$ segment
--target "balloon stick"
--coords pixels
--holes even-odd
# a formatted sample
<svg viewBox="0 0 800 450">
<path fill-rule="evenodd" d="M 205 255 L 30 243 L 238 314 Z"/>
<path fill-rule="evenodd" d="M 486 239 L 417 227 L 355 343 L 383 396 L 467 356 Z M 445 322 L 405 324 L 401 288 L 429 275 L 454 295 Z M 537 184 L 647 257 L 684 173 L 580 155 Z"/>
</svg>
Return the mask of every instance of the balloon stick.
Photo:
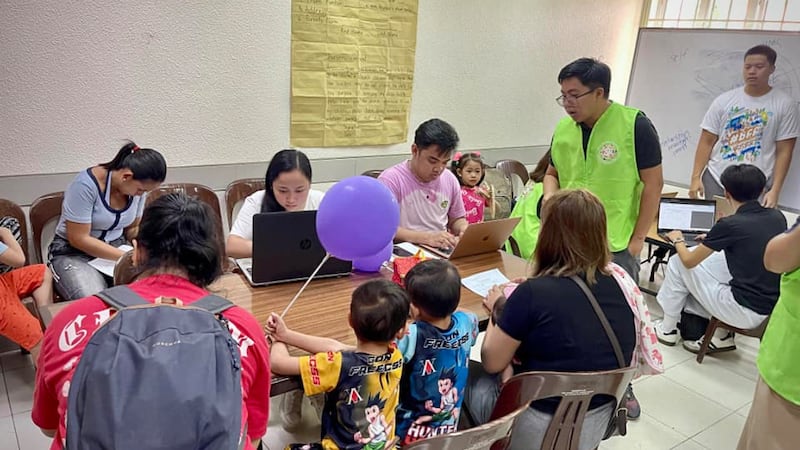
<svg viewBox="0 0 800 450">
<path fill-rule="evenodd" d="M 294 297 L 286 307 L 281 314 L 280 317 L 283 318 L 308 285 L 316 275 L 325 263 L 331 257 L 330 253 L 326 253 L 324 258 L 311 275 L 306 281 Z"/>
</svg>

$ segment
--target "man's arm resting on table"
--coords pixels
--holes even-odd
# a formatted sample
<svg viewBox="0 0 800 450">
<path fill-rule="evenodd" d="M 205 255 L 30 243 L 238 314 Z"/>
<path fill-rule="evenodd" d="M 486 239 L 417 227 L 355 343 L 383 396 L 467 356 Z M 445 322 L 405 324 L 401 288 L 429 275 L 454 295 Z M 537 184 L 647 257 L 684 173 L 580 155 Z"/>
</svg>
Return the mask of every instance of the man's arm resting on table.
<svg viewBox="0 0 800 450">
<path fill-rule="evenodd" d="M 764 256 L 764 264 L 767 270 L 776 273 L 783 273 L 795 270 L 800 266 L 800 226 L 796 226 L 789 231 L 778 235 L 771 239 L 767 245 Z"/>
</svg>

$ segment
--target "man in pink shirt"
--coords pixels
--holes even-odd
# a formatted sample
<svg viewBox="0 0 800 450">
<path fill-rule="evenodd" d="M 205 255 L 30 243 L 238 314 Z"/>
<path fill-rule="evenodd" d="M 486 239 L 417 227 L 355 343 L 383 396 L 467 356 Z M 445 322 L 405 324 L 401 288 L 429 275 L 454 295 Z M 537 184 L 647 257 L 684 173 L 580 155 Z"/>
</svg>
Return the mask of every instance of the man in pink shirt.
<svg viewBox="0 0 800 450">
<path fill-rule="evenodd" d="M 430 119 L 419 126 L 415 133 L 411 159 L 398 164 L 383 171 L 379 178 L 392 192 L 400 205 L 400 222 L 395 239 L 442 248 L 453 247 L 468 225 L 459 183 L 451 171 L 447 169 L 450 159 L 459 139 L 455 129 L 449 124 L 439 119 Z"/>
</svg>

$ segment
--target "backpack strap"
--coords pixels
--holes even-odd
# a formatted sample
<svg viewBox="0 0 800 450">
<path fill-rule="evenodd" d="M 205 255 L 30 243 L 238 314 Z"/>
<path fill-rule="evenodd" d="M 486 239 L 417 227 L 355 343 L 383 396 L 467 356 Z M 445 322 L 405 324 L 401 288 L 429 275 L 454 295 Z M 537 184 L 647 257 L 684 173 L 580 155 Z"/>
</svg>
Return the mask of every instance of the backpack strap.
<svg viewBox="0 0 800 450">
<path fill-rule="evenodd" d="M 126 285 L 121 285 L 106 289 L 96 294 L 94 294 L 108 305 L 118 310 L 133 306 L 151 304 L 148 302 Z"/>
<path fill-rule="evenodd" d="M 225 298 L 216 295 L 210 294 L 190 304 L 189 306 L 205 309 L 213 314 L 219 314 L 235 305 Z"/>
</svg>

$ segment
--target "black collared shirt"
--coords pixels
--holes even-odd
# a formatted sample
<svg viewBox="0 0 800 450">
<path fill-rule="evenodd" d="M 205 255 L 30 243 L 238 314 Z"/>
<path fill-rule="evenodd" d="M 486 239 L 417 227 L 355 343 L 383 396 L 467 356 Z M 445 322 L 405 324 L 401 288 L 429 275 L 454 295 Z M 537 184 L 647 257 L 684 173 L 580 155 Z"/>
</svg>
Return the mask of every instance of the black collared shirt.
<svg viewBox="0 0 800 450">
<path fill-rule="evenodd" d="M 724 251 L 728 267 L 732 277 L 730 283 L 734 299 L 741 305 L 763 315 L 770 314 L 777 301 L 779 295 L 780 275 L 768 271 L 763 264 L 765 248 L 770 239 L 786 230 L 787 224 L 785 217 L 779 209 L 765 208 L 755 200 L 741 205 L 734 215 L 722 219 L 711 229 L 702 245 L 717 251 Z"/>
</svg>

